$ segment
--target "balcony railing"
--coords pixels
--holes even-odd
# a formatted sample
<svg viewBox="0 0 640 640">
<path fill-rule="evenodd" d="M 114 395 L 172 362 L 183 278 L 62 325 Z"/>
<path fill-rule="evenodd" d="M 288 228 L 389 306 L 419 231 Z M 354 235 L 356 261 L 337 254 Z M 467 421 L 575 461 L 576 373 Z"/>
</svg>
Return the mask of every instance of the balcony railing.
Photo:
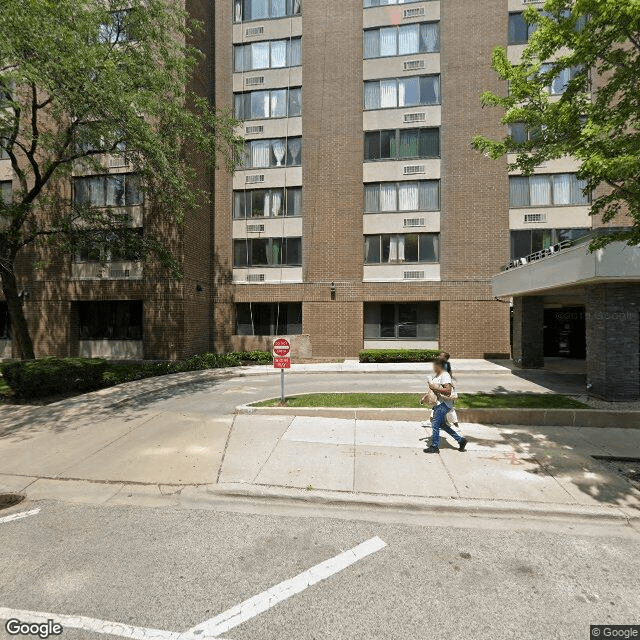
<svg viewBox="0 0 640 640">
<path fill-rule="evenodd" d="M 554 255 L 571 247 L 591 241 L 593 235 L 587 235 L 576 239 L 563 241 L 550 246 L 549 247 L 532 253 L 524 257 L 512 260 L 507 264 L 502 267 L 501 271 L 506 271 L 517 268 L 522 267 L 540 260 Z"/>
</svg>

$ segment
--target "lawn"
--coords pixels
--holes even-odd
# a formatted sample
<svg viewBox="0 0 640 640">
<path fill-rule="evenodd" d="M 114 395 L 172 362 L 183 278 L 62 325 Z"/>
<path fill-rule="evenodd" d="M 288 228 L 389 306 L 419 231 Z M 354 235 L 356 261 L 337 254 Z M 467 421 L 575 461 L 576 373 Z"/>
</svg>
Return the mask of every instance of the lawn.
<svg viewBox="0 0 640 640">
<path fill-rule="evenodd" d="M 421 394 L 413 393 L 318 393 L 286 397 L 286 407 L 325 407 L 348 408 L 424 408 L 419 403 Z M 585 404 L 567 396 L 556 394 L 461 394 L 456 401 L 456 408 L 564 408 L 568 409 L 577 408 L 589 408 Z M 280 406 L 280 398 L 275 398 L 256 403 L 255 406 Z"/>
</svg>

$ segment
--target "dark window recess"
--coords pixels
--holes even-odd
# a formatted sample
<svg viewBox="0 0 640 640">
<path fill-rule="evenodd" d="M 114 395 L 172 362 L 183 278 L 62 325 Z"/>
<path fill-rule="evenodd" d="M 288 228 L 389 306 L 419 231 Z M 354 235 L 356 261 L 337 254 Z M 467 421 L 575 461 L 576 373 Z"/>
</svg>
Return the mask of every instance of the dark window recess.
<svg viewBox="0 0 640 640">
<path fill-rule="evenodd" d="M 566 229 L 541 229 L 519 230 L 511 231 L 511 259 L 516 260 L 550 247 L 561 242 L 571 240 L 575 240 L 591 233 L 591 230 L 587 228 L 568 228 Z"/>
<path fill-rule="evenodd" d="M 275 89 L 234 94 L 234 110 L 236 119 L 243 120 L 278 118 L 300 116 L 302 104 L 301 87 L 286 89 Z"/>
<path fill-rule="evenodd" d="M 143 205 L 144 196 L 139 184 L 139 178 L 134 174 L 113 174 L 105 175 L 74 178 L 74 204 L 96 207 L 127 206 Z"/>
<path fill-rule="evenodd" d="M 302 215 L 302 187 L 291 187 L 290 188 L 256 189 L 234 192 L 234 207 L 233 211 L 235 219 L 274 217 L 289 217 Z"/>
<path fill-rule="evenodd" d="M 364 339 L 407 339 L 438 340 L 439 332 L 439 302 L 403 303 L 383 303 L 373 302 L 364 304 Z"/>
<path fill-rule="evenodd" d="M 364 151 L 364 161 L 407 159 L 436 158 L 440 156 L 440 133 L 439 128 L 418 128 L 414 129 L 408 129 L 373 131 L 365 132 Z"/>
<path fill-rule="evenodd" d="M 424 233 L 422 234 L 394 234 L 368 235 L 364 237 L 364 255 L 366 264 L 392 263 L 439 263 L 439 233 Z"/>
<path fill-rule="evenodd" d="M 142 340 L 143 312 L 143 301 L 110 301 L 88 302 L 82 301 L 77 303 L 79 328 L 79 339 L 84 340 Z"/>
<path fill-rule="evenodd" d="M 0 339 L 11 339 L 12 335 L 11 328 L 11 322 L 7 302 L 5 301 L 0 301 Z"/>
<path fill-rule="evenodd" d="M 289 238 L 251 238 L 234 240 L 234 267 L 258 267 L 281 266 L 300 266 L 302 262 L 301 237 L 291 237 Z"/>
<path fill-rule="evenodd" d="M 236 334 L 246 336 L 298 335 L 302 333 L 302 305 L 299 301 L 291 303 L 236 303 Z"/>
</svg>

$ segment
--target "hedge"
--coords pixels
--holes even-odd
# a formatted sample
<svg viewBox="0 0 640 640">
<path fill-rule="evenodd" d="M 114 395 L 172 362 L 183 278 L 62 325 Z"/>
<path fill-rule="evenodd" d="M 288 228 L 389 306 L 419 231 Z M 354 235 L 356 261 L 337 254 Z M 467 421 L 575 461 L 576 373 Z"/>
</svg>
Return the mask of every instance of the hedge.
<svg viewBox="0 0 640 640">
<path fill-rule="evenodd" d="M 269 352 L 253 351 L 221 354 L 208 353 L 196 355 L 184 360 L 172 362 L 124 363 L 112 363 L 100 358 L 47 358 L 35 360 L 3 363 L 0 367 L 3 377 L 16 396 L 22 398 L 30 398 L 45 397 L 63 393 L 67 394 L 79 393 L 145 378 L 190 371 L 240 366 L 244 364 L 271 364 L 273 355 Z"/>
<path fill-rule="evenodd" d="M 60 393 L 73 392 L 83 392 L 103 387 L 103 377 L 107 368 L 107 363 L 104 359 L 96 358 L 44 358 L 44 359 L 2 363 L 1 368 L 2 374 L 7 383 L 17 396 L 24 398 L 44 397 Z"/>
<path fill-rule="evenodd" d="M 366 362 L 389 363 L 412 362 L 431 362 L 440 352 L 439 350 L 429 349 L 367 349 L 359 352 L 359 362 Z"/>
</svg>

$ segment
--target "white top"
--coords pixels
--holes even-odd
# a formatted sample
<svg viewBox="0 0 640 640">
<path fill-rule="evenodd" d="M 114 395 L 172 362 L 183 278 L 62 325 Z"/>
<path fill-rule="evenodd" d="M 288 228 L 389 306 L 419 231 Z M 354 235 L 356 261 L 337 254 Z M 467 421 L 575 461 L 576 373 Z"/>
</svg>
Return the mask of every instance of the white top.
<svg viewBox="0 0 640 640">
<path fill-rule="evenodd" d="M 431 381 L 432 382 L 439 386 L 443 386 L 446 384 L 452 385 L 452 380 L 451 375 L 447 372 L 442 372 L 440 375 L 432 378 Z M 454 408 L 454 400 L 444 396 L 436 392 L 438 400 L 438 404 L 444 404 L 450 408 Z"/>
</svg>

